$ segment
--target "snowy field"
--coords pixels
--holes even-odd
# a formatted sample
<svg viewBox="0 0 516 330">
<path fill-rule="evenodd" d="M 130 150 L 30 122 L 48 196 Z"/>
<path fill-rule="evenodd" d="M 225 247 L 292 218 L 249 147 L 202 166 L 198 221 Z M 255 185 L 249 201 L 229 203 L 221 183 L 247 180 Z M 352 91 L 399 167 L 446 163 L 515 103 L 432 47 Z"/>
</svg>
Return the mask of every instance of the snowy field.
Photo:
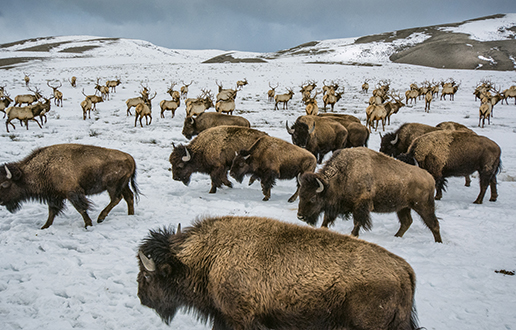
<svg viewBox="0 0 516 330">
<path fill-rule="evenodd" d="M 300 59 L 285 59 L 263 64 L 200 64 L 199 58 L 211 58 L 213 50 L 181 57 L 166 53 L 146 57 L 145 52 L 131 52 L 121 49 L 91 57 L 48 60 L 1 71 L 0 80 L 11 96 L 28 93 L 23 81 L 24 72 L 30 75 L 32 87 L 38 86 L 48 98 L 52 90 L 46 86 L 47 80 L 62 82 L 63 107 L 53 106 L 43 129 L 30 122 L 28 131 L 19 125 L 8 134 L 2 124 L 0 128 L 0 163 L 22 160 L 34 148 L 61 143 L 82 143 L 118 149 L 131 154 L 137 162 L 137 180 L 142 194 L 134 216 L 128 216 L 126 204 L 122 202 L 111 212 L 104 222 L 85 229 L 82 218 L 70 204 L 49 229 L 40 230 L 47 217 L 47 206 L 29 201 L 15 215 L 0 207 L 0 329 L 210 329 L 189 314 L 179 314 L 168 328 L 153 311 L 141 305 L 137 296 L 137 247 L 149 230 L 180 223 L 185 227 L 198 217 L 209 215 L 238 215 L 265 216 L 303 225 L 296 217 L 297 201 L 289 204 L 287 200 L 296 188 L 294 180 L 278 181 L 268 202 L 263 202 L 259 182 L 251 186 L 234 182 L 234 188 L 220 188 L 216 194 L 209 194 L 210 178 L 203 174 L 194 174 L 189 187 L 172 180 L 168 158 L 172 150 L 172 143 L 189 143 L 181 134 L 185 113 L 183 103 L 173 119 L 168 111 L 165 118 L 159 118 L 159 101 L 170 98 L 166 91 L 172 81 L 192 81 L 189 97 L 197 96 L 201 89 L 210 89 L 216 94 L 216 80 L 227 88 L 234 88 L 237 80 L 247 78 L 249 84 L 238 93 L 236 114 L 247 118 L 253 127 L 290 142 L 285 125 L 305 113 L 298 87 L 306 80 L 316 80 L 320 89 L 323 80 L 339 82 L 346 89 L 343 97 L 336 105 L 335 112 L 356 115 L 364 124 L 366 103 L 371 94 L 362 94 L 360 86 L 368 78 L 374 86 L 379 80 L 389 80 L 392 88 L 403 94 L 411 83 L 453 78 L 461 84 L 454 101 L 434 99 L 430 113 L 424 113 L 424 101 L 404 107 L 392 119 L 385 132 L 395 131 L 402 123 L 415 122 L 435 125 L 443 121 L 456 121 L 493 140 L 501 146 L 503 168 L 498 177 L 499 199 L 490 203 L 487 196 L 482 205 L 472 204 L 480 189 L 475 175 L 471 187 L 464 187 L 463 178 L 451 178 L 442 200 L 436 202 L 443 244 L 435 244 L 431 233 L 414 213 L 414 223 L 402 238 L 393 237 L 399 225 L 395 214 L 372 214 L 373 227 L 370 232 L 362 232 L 360 238 L 380 245 L 407 260 L 417 274 L 416 305 L 421 326 L 427 329 L 516 329 L 516 276 L 500 275 L 499 270 L 516 271 L 516 106 L 513 98 L 508 104 L 496 105 L 491 123 L 482 129 L 477 127 L 479 102 L 474 100 L 473 89 L 483 79 L 489 79 L 503 89 L 515 84 L 515 72 L 444 70 L 404 65 L 359 66 L 320 64 L 303 64 Z M 126 116 L 125 100 L 138 95 L 142 83 L 158 93 L 153 103 L 153 119 L 151 125 L 134 127 L 134 116 Z M 81 91 L 92 95 L 97 77 L 103 83 L 118 76 L 122 83 L 106 102 L 98 104 L 92 119 L 83 120 L 79 104 L 84 98 Z M 274 110 L 274 104 L 267 101 L 268 83 L 279 86 L 276 91 L 283 94 L 290 87 L 296 92 L 287 110 Z M 90 197 L 96 205 L 90 214 L 93 220 L 109 201 L 107 193 Z M 332 230 L 345 234 L 351 231 L 353 222 L 337 219 Z M 380 139 L 378 132 L 372 132 L 368 147 L 379 151 Z M 78 87 L 72 88 L 68 82 L 73 74 L 78 77 Z"/>
</svg>

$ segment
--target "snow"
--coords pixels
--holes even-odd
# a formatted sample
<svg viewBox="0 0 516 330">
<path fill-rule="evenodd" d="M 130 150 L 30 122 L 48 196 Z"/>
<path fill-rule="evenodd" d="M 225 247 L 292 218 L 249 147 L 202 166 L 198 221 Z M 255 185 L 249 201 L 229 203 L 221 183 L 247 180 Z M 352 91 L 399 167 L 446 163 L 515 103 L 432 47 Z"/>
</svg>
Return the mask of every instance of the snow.
<svg viewBox="0 0 516 330">
<path fill-rule="evenodd" d="M 516 32 L 508 28 L 514 27 L 514 23 L 516 19 L 516 13 L 505 14 L 504 17 L 480 20 L 467 22 L 462 24 L 457 27 L 445 27 L 440 30 L 458 33 L 462 33 L 469 34 L 471 39 L 479 41 L 485 41 L 508 40 L 516 38 Z"/>
<path fill-rule="evenodd" d="M 297 201 L 291 204 L 286 201 L 296 188 L 294 180 L 278 181 L 268 202 L 263 202 L 260 186 L 234 183 L 234 188 L 220 188 L 216 194 L 209 194 L 210 180 L 206 174 L 194 174 L 189 187 L 172 180 L 168 158 L 172 150 L 172 143 L 189 143 L 181 134 L 185 113 L 183 103 L 172 119 L 169 111 L 160 119 L 158 101 L 171 98 L 165 93 L 171 81 L 195 81 L 190 87 L 189 97 L 198 95 L 202 89 L 216 90 L 215 80 L 229 88 L 245 77 L 249 83 L 237 96 L 237 114 L 249 119 L 253 127 L 288 141 L 290 137 L 285 129 L 285 120 L 292 122 L 305 111 L 297 87 L 307 80 L 316 80 L 320 89 L 323 80 L 340 82 L 346 92 L 336 106 L 335 112 L 353 114 L 365 121 L 366 102 L 371 95 L 362 93 L 360 86 L 369 77 L 371 86 L 382 80 L 390 80 L 392 88 L 402 93 L 414 82 L 447 80 L 450 76 L 461 83 L 454 101 L 434 99 L 430 113 L 425 113 L 423 101 L 402 108 L 392 119 L 385 132 L 395 131 L 404 122 L 418 122 L 433 125 L 443 121 L 456 121 L 497 142 L 502 150 L 502 170 L 498 177 L 499 199 L 489 203 L 487 196 L 481 205 L 473 204 L 479 189 L 476 177 L 470 187 L 464 187 L 463 178 L 451 178 L 442 200 L 436 202 L 443 244 L 434 243 L 431 233 L 414 214 L 414 222 L 402 239 L 393 236 L 399 226 L 395 214 L 372 214 L 373 229 L 360 235 L 362 239 L 373 242 L 406 259 L 415 270 L 417 277 L 416 305 L 421 326 L 429 329 L 516 329 L 516 277 L 494 272 L 498 270 L 516 271 L 516 200 L 516 107 L 513 100 L 495 107 L 491 124 L 482 129 L 477 126 L 479 102 L 474 100 L 473 89 L 483 79 L 489 79 L 503 90 L 514 84 L 514 72 L 459 70 L 446 70 L 386 63 L 373 54 L 369 59 L 376 59 L 381 66 L 306 64 L 302 62 L 328 59 L 323 54 L 309 58 L 287 57 L 269 63 L 199 64 L 203 60 L 223 53 L 215 50 L 197 51 L 166 50 L 145 42 L 124 39 L 87 52 L 88 56 L 63 58 L 61 54 L 2 72 L 3 85 L 12 97 L 27 92 L 23 81 L 24 73 L 29 73 L 32 83 L 49 96 L 51 91 L 46 85 L 47 79 L 62 81 L 63 107 L 53 106 L 43 130 L 31 123 L 28 130 L 18 125 L 10 134 L 0 129 L 0 163 L 19 161 L 35 148 L 60 143 L 82 143 L 118 149 L 129 153 L 136 159 L 139 187 L 143 194 L 135 209 L 135 216 L 128 216 L 124 201 L 113 209 L 104 222 L 85 229 L 81 217 L 71 205 L 47 230 L 40 230 L 47 217 L 47 206 L 29 201 L 15 215 L 0 207 L 0 322 L 2 329 L 211 329 L 188 314 L 179 314 L 168 328 L 153 311 L 141 305 L 137 296 L 137 247 L 149 230 L 180 223 L 185 227 L 198 217 L 209 215 L 235 215 L 268 216 L 287 222 L 303 225 L 296 217 Z M 126 116 L 125 100 L 138 95 L 142 83 L 158 93 L 153 103 L 153 122 L 147 126 L 134 128 L 134 116 Z M 99 104 L 91 119 L 83 120 L 79 104 L 84 98 L 81 91 L 91 95 L 98 77 L 101 82 L 119 77 L 122 83 L 108 101 Z M 268 83 L 279 84 L 277 94 L 293 87 L 296 93 L 287 110 L 273 110 L 275 105 L 267 101 Z M 90 197 L 95 205 L 90 214 L 93 219 L 110 200 L 106 193 Z M 339 219 L 331 229 L 347 235 L 352 229 L 352 222 Z M 380 143 L 379 132 L 372 132 L 368 147 L 378 151 Z M 73 89 L 67 81 L 74 74 L 78 79 L 78 87 Z M 76 37 L 77 43 L 90 38 Z M 0 57 L 9 57 L 4 49 Z M 59 41 L 74 39 L 62 37 Z"/>
</svg>

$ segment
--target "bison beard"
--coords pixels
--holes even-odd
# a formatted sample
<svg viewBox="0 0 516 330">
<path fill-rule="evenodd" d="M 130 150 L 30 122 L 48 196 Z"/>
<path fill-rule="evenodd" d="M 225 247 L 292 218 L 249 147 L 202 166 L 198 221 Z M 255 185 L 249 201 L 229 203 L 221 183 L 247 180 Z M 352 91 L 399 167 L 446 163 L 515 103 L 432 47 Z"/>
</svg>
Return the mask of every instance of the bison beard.
<svg viewBox="0 0 516 330">
<path fill-rule="evenodd" d="M 164 322 L 170 324 L 179 308 L 193 312 L 202 322 L 213 322 L 213 329 L 379 329 L 417 329 L 416 313 L 414 308 L 415 274 L 406 261 L 378 246 L 355 238 L 321 229 L 314 229 L 260 217 L 226 217 L 200 219 L 183 232 L 165 228 L 151 233 L 139 247 L 138 258 L 140 271 L 138 275 L 138 297 L 143 305 L 155 309 Z"/>
</svg>

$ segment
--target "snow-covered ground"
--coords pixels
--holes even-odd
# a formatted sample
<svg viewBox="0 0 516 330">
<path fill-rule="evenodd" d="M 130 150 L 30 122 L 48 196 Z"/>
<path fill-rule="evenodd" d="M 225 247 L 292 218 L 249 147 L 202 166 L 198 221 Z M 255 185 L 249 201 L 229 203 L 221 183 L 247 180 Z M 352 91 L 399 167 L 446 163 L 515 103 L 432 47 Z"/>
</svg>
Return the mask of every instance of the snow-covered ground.
<svg viewBox="0 0 516 330">
<path fill-rule="evenodd" d="M 403 238 L 393 237 L 399 225 L 395 214 L 373 214 L 373 231 L 361 233 L 361 238 L 380 245 L 407 260 L 415 270 L 417 277 L 416 303 L 421 326 L 427 329 L 516 329 L 516 276 L 503 275 L 494 271 L 516 269 L 516 114 L 514 100 L 496 106 L 491 124 L 482 129 L 477 127 L 479 103 L 474 100 L 473 89 L 482 79 L 488 79 L 503 89 L 515 84 L 516 76 L 511 72 L 445 70 L 385 63 L 380 66 L 305 64 L 298 58 L 288 58 L 261 64 L 200 64 L 200 61 L 218 55 L 216 51 L 184 51 L 157 50 L 147 43 L 123 40 L 120 47 L 103 47 L 89 52 L 90 57 L 50 59 L 2 71 L 1 84 L 11 96 L 27 93 L 23 80 L 24 73 L 30 74 L 31 86 L 38 86 L 48 98 L 52 90 L 46 86 L 47 80 L 62 81 L 63 107 L 53 106 L 43 130 L 30 122 L 28 131 L 19 125 L 8 133 L 0 126 L 0 164 L 20 160 L 35 148 L 60 143 L 82 143 L 118 149 L 130 153 L 137 162 L 138 184 L 143 194 L 133 216 L 128 216 L 126 204 L 122 201 L 102 223 L 86 229 L 81 217 L 71 205 L 46 231 L 38 229 L 46 222 L 47 206 L 34 202 L 25 203 L 15 215 L 0 207 L 0 324 L 2 329 L 169 329 L 152 310 L 141 305 L 137 296 L 137 247 L 149 230 L 180 223 L 185 226 L 201 215 L 252 215 L 273 217 L 287 222 L 303 224 L 296 219 L 297 202 L 291 204 L 286 201 L 296 188 L 294 180 L 278 182 L 272 190 L 271 201 L 263 202 L 260 186 L 234 183 L 234 188 L 222 188 L 215 194 L 209 194 L 210 178 L 203 174 L 194 174 L 189 187 L 172 180 L 168 158 L 172 150 L 172 143 L 189 143 L 181 134 L 185 113 L 183 103 L 172 119 L 170 112 L 160 119 L 159 101 L 170 98 L 166 91 L 172 81 L 192 81 L 189 96 L 197 96 L 203 88 L 217 92 L 216 80 L 226 87 L 234 87 L 237 80 L 247 78 L 249 83 L 237 96 L 237 114 L 249 119 L 253 127 L 290 142 L 284 125 L 305 113 L 298 87 L 306 80 L 316 80 L 320 89 L 323 80 L 339 82 L 345 89 L 344 97 L 336 105 L 336 112 L 356 115 L 364 121 L 366 103 L 371 94 L 362 94 L 360 86 L 368 78 L 372 86 L 381 80 L 389 80 L 393 89 L 403 93 L 412 82 L 439 81 L 452 77 L 461 84 L 454 101 L 435 99 L 430 113 L 424 113 L 424 101 L 404 107 L 393 117 L 386 131 L 393 131 L 406 122 L 418 122 L 433 125 L 443 121 L 456 121 L 497 142 L 501 146 L 503 170 L 498 176 L 499 201 L 476 205 L 472 203 L 480 190 L 475 179 L 470 187 L 464 187 L 463 178 L 451 178 L 442 200 L 436 202 L 443 244 L 434 243 L 431 233 L 414 214 L 414 222 Z M 158 93 L 153 102 L 153 122 L 143 128 L 134 126 L 134 117 L 126 115 L 125 100 L 138 95 L 142 83 Z M 98 104 L 92 119 L 83 120 L 79 104 L 84 98 L 82 90 L 92 95 L 97 77 L 101 82 L 119 77 L 122 83 L 106 102 Z M 267 102 L 268 83 L 281 85 L 275 91 L 281 93 L 292 87 L 296 93 L 287 110 L 274 110 L 274 104 Z M 210 329 L 190 315 L 180 314 L 170 325 L 176 329 Z M 91 197 L 96 207 L 89 213 L 93 219 L 108 202 L 107 192 Z M 352 230 L 352 222 L 338 219 L 332 230 L 347 234 Z M 380 142 L 379 132 L 372 132 L 368 147 L 378 151 Z M 73 74 L 78 78 L 78 88 L 72 88 L 68 82 Z"/>
</svg>

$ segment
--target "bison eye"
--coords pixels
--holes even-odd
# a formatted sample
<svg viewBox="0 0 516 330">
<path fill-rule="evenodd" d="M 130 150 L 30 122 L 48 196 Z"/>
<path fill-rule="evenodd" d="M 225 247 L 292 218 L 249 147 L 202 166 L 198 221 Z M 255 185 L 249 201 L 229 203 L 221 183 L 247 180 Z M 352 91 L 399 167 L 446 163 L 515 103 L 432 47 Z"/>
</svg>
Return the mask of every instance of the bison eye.
<svg viewBox="0 0 516 330">
<path fill-rule="evenodd" d="M 310 198 L 310 202 L 315 203 L 316 202 L 317 196 L 313 195 L 315 196 L 313 196 Z"/>
<path fill-rule="evenodd" d="M 1 183 L 0 186 L 0 187 L 5 189 L 10 187 L 11 183 L 10 181 L 5 181 Z"/>
</svg>

